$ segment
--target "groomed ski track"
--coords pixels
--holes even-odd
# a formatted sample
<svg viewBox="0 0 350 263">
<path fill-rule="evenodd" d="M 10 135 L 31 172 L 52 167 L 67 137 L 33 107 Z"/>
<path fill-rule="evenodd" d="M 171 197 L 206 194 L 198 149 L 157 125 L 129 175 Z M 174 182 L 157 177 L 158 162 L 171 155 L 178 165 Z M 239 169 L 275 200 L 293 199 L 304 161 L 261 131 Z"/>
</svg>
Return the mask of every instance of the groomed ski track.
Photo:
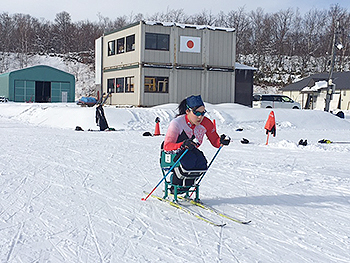
<svg viewBox="0 0 350 263">
<path fill-rule="evenodd" d="M 281 120 L 281 112 L 275 111 L 276 118 L 280 120 L 276 138 L 271 138 L 268 146 L 264 145 L 266 137 L 263 130 L 258 128 L 262 122 L 249 111 L 243 119 L 251 118 L 249 123 L 239 123 L 233 120 L 233 113 L 224 108 L 208 108 L 216 119 L 221 133 L 228 133 L 234 140 L 228 148 L 223 148 L 201 184 L 201 201 L 239 219 L 253 220 L 248 226 L 231 223 L 222 228 L 212 226 L 180 211 L 156 201 L 141 201 L 144 191 L 150 191 L 161 178 L 159 163 L 159 147 L 164 137 L 142 137 L 143 131 L 154 129 L 154 115 L 137 110 L 133 113 L 143 121 L 149 121 L 149 125 L 142 130 L 137 125 L 126 128 L 134 122 L 126 117 L 125 126 L 120 127 L 113 120 L 113 111 L 105 110 L 110 126 L 126 130 L 117 132 L 75 132 L 73 128 L 44 127 L 41 123 L 49 118 L 50 109 L 44 104 L 40 112 L 30 107 L 25 113 L 20 109 L 15 117 L 4 117 L 5 107 L 0 108 L 0 262 L 207 262 L 309 262 L 348 262 L 350 247 L 350 214 L 349 145 L 319 145 L 316 140 L 323 138 L 339 141 L 347 140 L 350 129 L 331 130 L 335 125 L 320 129 L 311 126 L 307 129 L 296 128 L 296 123 L 303 115 L 296 118 L 294 112 L 289 113 L 291 126 Z M 209 159 L 214 155 L 216 150 L 206 140 L 201 148 Z M 26 113 L 33 119 L 40 119 L 40 123 L 29 124 L 24 121 Z M 308 139 L 309 145 L 301 148 L 296 144 L 301 138 Z M 236 125 L 244 125 L 244 133 L 234 132 Z M 58 124 L 67 109 L 65 105 L 56 120 Z M 250 144 L 242 145 L 239 141 L 243 137 L 249 138 Z M 160 115 L 166 120 L 167 113 L 158 108 Z M 154 193 L 161 196 L 164 188 L 160 188 Z M 224 124 L 223 119 L 235 126 Z"/>
<path fill-rule="evenodd" d="M 175 202 L 169 199 L 170 198 L 165 199 L 161 197 L 151 193 L 150 197 L 167 204 L 188 214 L 193 216 L 198 219 L 209 224 L 213 226 L 220 227 L 222 227 L 226 225 L 226 223 L 219 223 L 219 221 L 217 221 L 221 218 L 210 218 L 213 214 L 207 213 L 211 215 L 208 216 L 201 213 L 203 211 L 198 211 L 199 209 L 196 211 L 192 208 L 199 208 L 194 205 L 189 205 L 189 203 L 181 202 Z M 146 191 L 145 194 L 149 194 Z"/>
</svg>

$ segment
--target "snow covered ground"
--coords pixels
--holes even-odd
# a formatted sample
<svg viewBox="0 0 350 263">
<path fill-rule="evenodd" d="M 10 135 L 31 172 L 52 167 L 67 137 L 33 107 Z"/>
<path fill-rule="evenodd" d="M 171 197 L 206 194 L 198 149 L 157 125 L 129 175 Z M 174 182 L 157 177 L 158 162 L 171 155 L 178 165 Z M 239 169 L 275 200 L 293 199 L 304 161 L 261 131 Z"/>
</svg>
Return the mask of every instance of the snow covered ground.
<svg viewBox="0 0 350 263">
<path fill-rule="evenodd" d="M 350 262 L 350 144 L 318 144 L 318 140 L 325 138 L 337 142 L 350 142 L 350 122 L 321 111 L 275 109 L 277 137 L 270 137 L 269 145 L 265 145 L 266 136 L 263 128 L 270 110 L 248 108 L 233 104 L 207 105 L 208 117 L 215 119 L 219 134 L 228 134 L 233 142 L 227 147 L 223 148 L 201 184 L 201 200 L 238 219 L 253 220 L 250 225 L 242 225 L 214 216 L 217 221 L 227 223 L 226 227 L 214 227 L 166 204 L 152 198 L 142 202 L 143 191 L 151 191 L 161 178 L 159 163 L 159 148 L 164 136 L 150 137 L 141 136 L 146 131 L 154 131 L 154 121 L 157 116 L 161 119 L 161 132 L 165 134 L 167 125 L 175 115 L 176 105 L 171 104 L 150 108 L 126 108 L 104 107 L 109 126 L 120 130 L 115 132 L 87 132 L 88 128 L 97 130 L 95 123 L 95 108 L 86 108 L 71 104 L 37 104 L 3 103 L 0 108 L 0 262 L 250 262 Z M 206 140 L 201 147 L 209 161 L 216 151 Z M 300 139 L 308 140 L 308 146 L 297 146 Z M 249 139 L 249 144 L 240 144 L 242 137 Z M 75 131 L 75 126 L 82 126 L 84 132 Z M 161 186 L 155 194 L 163 195 Z"/>
</svg>

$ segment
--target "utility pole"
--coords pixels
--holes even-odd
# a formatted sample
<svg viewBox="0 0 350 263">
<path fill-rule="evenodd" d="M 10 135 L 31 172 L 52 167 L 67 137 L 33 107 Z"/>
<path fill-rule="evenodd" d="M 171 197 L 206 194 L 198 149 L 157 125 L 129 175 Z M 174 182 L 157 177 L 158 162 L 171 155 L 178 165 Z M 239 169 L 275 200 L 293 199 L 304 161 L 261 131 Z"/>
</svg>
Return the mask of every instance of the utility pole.
<svg viewBox="0 0 350 263">
<path fill-rule="evenodd" d="M 338 36 L 340 33 L 340 22 L 338 19 L 336 22 L 333 38 L 332 45 L 332 52 L 331 65 L 327 84 L 327 88 L 324 111 L 330 112 L 329 111 L 330 101 L 332 100 L 334 92 L 335 92 L 335 83 L 333 83 L 332 78 L 334 67 L 337 49 L 342 49 L 342 47 L 343 47 L 341 43 L 338 43 Z"/>
</svg>

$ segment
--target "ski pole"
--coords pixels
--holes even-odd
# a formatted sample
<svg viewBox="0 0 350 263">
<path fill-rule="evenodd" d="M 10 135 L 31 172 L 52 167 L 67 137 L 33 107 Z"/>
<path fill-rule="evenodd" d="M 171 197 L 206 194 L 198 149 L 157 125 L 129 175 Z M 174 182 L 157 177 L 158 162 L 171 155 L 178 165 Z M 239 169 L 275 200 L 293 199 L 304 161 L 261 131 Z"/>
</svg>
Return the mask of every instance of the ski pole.
<svg viewBox="0 0 350 263">
<path fill-rule="evenodd" d="M 217 151 L 210 162 L 207 168 L 207 169 L 203 174 L 198 181 L 197 185 L 199 185 L 199 184 L 205 175 L 212 164 L 214 160 L 215 159 L 222 148 L 223 146 L 223 144 L 221 144 Z M 193 193 L 193 191 L 190 196 L 191 197 Z"/>
<path fill-rule="evenodd" d="M 207 172 L 210 167 L 220 151 L 222 149 L 223 145 L 224 144 L 221 144 L 217 151 L 210 162 L 207 168 L 207 169 L 204 174 L 203 174 L 198 182 L 198 185 L 202 179 Z"/>
<path fill-rule="evenodd" d="M 186 153 L 187 153 L 188 149 L 186 149 L 181 155 L 179 158 L 173 165 L 169 170 L 163 177 L 159 182 L 153 189 L 145 198 L 141 198 L 142 201 L 146 201 L 148 198 L 165 179 L 168 175 L 175 167 Z"/>
</svg>

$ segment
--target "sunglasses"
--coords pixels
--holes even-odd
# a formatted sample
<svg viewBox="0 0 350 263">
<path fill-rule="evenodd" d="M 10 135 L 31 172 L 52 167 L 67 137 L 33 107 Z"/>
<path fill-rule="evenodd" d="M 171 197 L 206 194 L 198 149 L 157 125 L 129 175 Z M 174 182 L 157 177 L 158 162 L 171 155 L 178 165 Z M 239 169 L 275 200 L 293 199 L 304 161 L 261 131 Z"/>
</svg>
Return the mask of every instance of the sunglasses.
<svg viewBox="0 0 350 263">
<path fill-rule="evenodd" d="M 198 116 L 196 117 L 203 116 L 204 116 L 207 111 L 205 110 L 202 112 L 191 109 L 190 109 L 194 115 Z"/>
</svg>

